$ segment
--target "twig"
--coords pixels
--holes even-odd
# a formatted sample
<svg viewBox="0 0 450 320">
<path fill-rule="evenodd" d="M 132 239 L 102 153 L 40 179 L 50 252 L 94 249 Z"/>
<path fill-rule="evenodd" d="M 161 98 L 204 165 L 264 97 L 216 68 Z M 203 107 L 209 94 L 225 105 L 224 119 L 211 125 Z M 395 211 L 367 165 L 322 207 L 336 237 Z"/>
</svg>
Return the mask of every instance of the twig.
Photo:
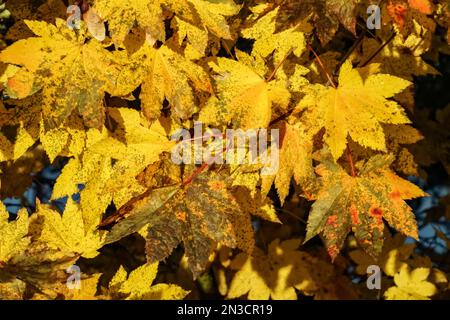
<svg viewBox="0 0 450 320">
<path fill-rule="evenodd" d="M 333 74 L 335 77 L 338 73 L 340 69 L 343 64 L 348 58 L 359 46 L 362 42 L 366 34 L 366 31 L 364 31 L 357 39 L 350 49 L 347 52 L 339 62 L 334 71 L 333 70 Z"/>
<path fill-rule="evenodd" d="M 283 65 L 289 55 L 293 52 L 293 48 L 291 48 L 286 54 L 280 62 L 275 68 L 271 74 L 267 79 L 267 82 L 270 82 L 275 76 L 280 67 Z"/>
<path fill-rule="evenodd" d="M 326 69 L 321 59 L 315 51 L 308 42 L 307 45 L 307 46 L 309 50 L 313 53 L 319 64 L 319 65 L 322 69 L 326 75 L 329 81 L 333 87 L 334 88 L 336 89 L 337 88 L 336 85 L 333 80 L 331 76 Z"/>
<path fill-rule="evenodd" d="M 352 153 L 350 148 L 347 144 L 347 147 L 346 152 L 348 161 L 351 169 L 351 173 L 352 177 L 356 177 L 356 172 L 353 159 Z"/>
<path fill-rule="evenodd" d="M 394 38 L 396 34 L 395 35 L 395 31 L 394 30 L 388 40 L 385 41 L 376 51 L 372 53 L 368 59 L 362 64 L 359 66 L 357 66 L 361 68 L 366 66 L 390 43 Z"/>
</svg>

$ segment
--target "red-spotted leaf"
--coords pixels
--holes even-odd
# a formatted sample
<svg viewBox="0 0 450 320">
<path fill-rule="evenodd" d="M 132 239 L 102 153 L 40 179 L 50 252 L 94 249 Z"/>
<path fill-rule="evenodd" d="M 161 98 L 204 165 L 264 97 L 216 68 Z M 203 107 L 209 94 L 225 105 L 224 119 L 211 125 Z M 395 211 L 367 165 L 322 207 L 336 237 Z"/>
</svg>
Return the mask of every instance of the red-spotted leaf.
<svg viewBox="0 0 450 320">
<path fill-rule="evenodd" d="M 306 241 L 319 233 L 323 233 L 329 254 L 334 259 L 338 254 L 343 245 L 347 235 L 352 230 L 360 245 L 372 256 L 377 256 L 381 251 L 384 239 L 383 234 L 384 224 L 383 220 L 402 233 L 413 238 L 418 239 L 418 230 L 414 215 L 411 209 L 404 200 L 427 196 L 420 188 L 396 175 L 389 167 L 393 160 L 392 156 L 376 155 L 364 164 L 358 164 L 356 176 L 349 175 L 344 169 L 327 156 L 317 168 L 317 172 L 321 177 L 322 186 L 316 197 L 316 201 L 313 205 L 308 221 Z"/>
</svg>

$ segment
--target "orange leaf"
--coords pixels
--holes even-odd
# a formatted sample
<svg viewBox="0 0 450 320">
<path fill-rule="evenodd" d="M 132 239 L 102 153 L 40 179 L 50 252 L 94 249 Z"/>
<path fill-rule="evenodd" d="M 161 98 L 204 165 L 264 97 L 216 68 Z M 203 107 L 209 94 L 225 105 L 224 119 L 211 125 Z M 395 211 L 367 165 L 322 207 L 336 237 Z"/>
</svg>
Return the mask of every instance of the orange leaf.
<svg viewBox="0 0 450 320">
<path fill-rule="evenodd" d="M 429 15 L 427 14 L 432 14 L 433 10 L 430 0 L 408 0 L 408 3 L 410 7 L 420 12 Z"/>
</svg>

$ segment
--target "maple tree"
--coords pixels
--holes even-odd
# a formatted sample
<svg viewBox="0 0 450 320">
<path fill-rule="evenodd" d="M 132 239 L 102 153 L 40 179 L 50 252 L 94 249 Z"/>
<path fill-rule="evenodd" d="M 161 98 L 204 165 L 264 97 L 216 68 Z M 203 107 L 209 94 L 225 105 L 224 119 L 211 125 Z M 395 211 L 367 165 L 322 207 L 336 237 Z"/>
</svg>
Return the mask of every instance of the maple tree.
<svg viewBox="0 0 450 320">
<path fill-rule="evenodd" d="M 446 93 L 450 62 L 450 4 L 448 0 L 348 0 L 106 0 L 74 1 L 52 0 L 18 0 L 0 4 L 0 69 L 0 299 L 196 299 L 220 297 L 226 299 L 432 299 L 449 297 L 450 203 L 449 199 L 450 149 L 448 129 L 450 122 L 450 99 Z M 254 158 L 250 139 L 240 150 L 233 150 L 227 132 L 276 131 L 279 139 L 258 146 L 259 153 Z M 191 163 L 176 164 L 172 153 L 188 143 L 196 157 Z M 379 265 L 381 286 L 374 291 L 366 285 L 369 268 Z M 380 11 L 380 29 L 369 30 L 367 7 L 377 5 Z M 249 163 L 218 162 L 231 152 L 255 160 Z M 435 85 L 437 94 L 431 99 L 423 92 Z M 274 163 L 262 160 L 276 155 L 276 171 L 269 170 Z M 188 140 L 172 139 L 181 131 L 190 136 Z M 198 149 L 216 151 L 197 158 Z M 440 179 L 439 191 L 432 185 L 438 175 Z M 203 135 L 191 137 L 200 125 Z M 75 273 L 78 278 L 76 287 L 70 281 Z"/>
</svg>

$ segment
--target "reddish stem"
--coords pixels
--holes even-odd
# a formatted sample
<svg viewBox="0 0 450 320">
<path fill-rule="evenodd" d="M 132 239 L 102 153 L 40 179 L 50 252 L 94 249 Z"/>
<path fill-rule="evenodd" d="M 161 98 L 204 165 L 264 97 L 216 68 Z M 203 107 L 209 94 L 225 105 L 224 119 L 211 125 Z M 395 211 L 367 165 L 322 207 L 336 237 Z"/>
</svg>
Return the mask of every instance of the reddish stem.
<svg viewBox="0 0 450 320">
<path fill-rule="evenodd" d="M 334 88 L 336 89 L 337 88 L 336 85 L 333 80 L 331 76 L 327 71 L 321 59 L 315 51 L 308 42 L 307 45 L 307 46 L 309 50 L 313 53 L 319 64 L 319 65 L 326 75 L 329 81 L 333 87 Z"/>
<path fill-rule="evenodd" d="M 275 76 L 279 69 L 284 63 L 289 55 L 293 52 L 293 48 L 291 48 L 286 54 L 280 62 L 275 68 L 271 74 L 267 79 L 267 82 L 270 82 Z"/>
<path fill-rule="evenodd" d="M 351 169 L 351 173 L 352 177 L 356 177 L 356 170 L 355 168 L 353 159 L 351 149 L 350 151 L 350 147 L 347 146 L 346 152 L 347 154 L 347 158 Z"/>
</svg>

